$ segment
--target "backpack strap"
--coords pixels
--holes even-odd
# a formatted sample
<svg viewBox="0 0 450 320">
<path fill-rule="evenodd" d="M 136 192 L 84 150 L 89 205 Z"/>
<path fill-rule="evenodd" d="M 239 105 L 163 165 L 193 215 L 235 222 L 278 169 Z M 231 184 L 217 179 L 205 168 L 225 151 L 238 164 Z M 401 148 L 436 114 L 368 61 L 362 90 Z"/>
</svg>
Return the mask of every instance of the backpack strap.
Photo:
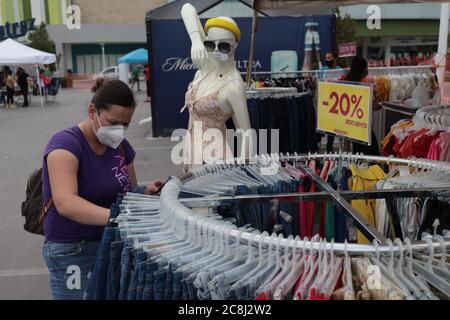
<svg viewBox="0 0 450 320">
<path fill-rule="evenodd" d="M 44 221 L 49 209 L 50 209 L 53 204 L 53 199 L 51 196 L 50 198 L 47 203 L 47 204 L 42 207 L 40 216 L 39 217 L 39 224 L 43 224 Z"/>
</svg>

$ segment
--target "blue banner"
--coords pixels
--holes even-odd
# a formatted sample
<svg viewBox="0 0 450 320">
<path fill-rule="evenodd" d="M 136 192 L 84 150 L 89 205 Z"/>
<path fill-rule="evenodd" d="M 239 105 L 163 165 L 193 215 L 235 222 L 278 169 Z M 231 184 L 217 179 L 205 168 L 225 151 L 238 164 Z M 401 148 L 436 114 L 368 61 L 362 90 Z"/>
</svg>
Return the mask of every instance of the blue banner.
<svg viewBox="0 0 450 320">
<path fill-rule="evenodd" d="M 185 96 L 189 83 L 193 80 L 196 70 L 190 58 L 191 42 L 183 24 L 182 20 L 160 20 L 156 21 L 149 21 L 147 25 L 149 41 L 149 57 L 152 104 L 153 136 L 169 136 L 174 129 L 187 128 L 188 118 L 188 110 L 180 115 L 180 110 L 184 105 Z M 302 17 L 260 17 L 259 22 L 254 56 L 253 71 L 271 71 L 271 52 L 281 50 L 292 50 L 297 52 L 299 69 L 310 60 L 305 54 L 305 50 L 311 50 L 312 46 L 320 50 L 320 57 L 323 62 L 326 54 L 332 47 L 333 16 L 306 16 Z M 236 18 L 235 20 L 241 29 L 242 37 L 236 52 L 236 63 L 240 71 L 245 72 L 247 67 L 249 54 L 252 24 L 252 18 Z"/>
</svg>

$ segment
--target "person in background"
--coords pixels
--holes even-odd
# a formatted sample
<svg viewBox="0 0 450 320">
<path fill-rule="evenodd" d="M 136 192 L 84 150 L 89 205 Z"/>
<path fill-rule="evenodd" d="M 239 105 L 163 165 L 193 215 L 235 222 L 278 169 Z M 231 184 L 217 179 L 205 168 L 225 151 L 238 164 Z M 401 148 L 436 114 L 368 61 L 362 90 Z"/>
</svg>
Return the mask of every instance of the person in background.
<svg viewBox="0 0 450 320">
<path fill-rule="evenodd" d="M 356 82 L 367 82 L 368 70 L 368 64 L 366 60 L 361 57 L 357 56 L 353 58 L 349 72 L 344 76 L 340 78 L 340 80 Z M 371 146 L 369 146 L 358 143 L 352 143 L 353 153 L 362 153 L 366 155 L 372 155 L 376 156 L 380 155 L 379 147 L 377 139 L 372 128 Z M 374 101 L 372 104 L 373 111 L 378 111 L 382 108 Z"/>
<path fill-rule="evenodd" d="M 20 68 L 18 68 L 17 73 L 17 83 L 19 86 L 24 99 L 24 102 L 23 107 L 27 107 L 29 106 L 28 97 L 28 79 L 29 75 L 26 73 L 24 69 Z"/>
<path fill-rule="evenodd" d="M 15 108 L 14 100 L 15 86 L 16 85 L 14 77 L 12 71 L 8 69 L 6 72 L 5 80 L 6 86 L 6 93 L 7 99 L 6 104 L 6 108 L 11 108 L 11 109 Z"/>
<path fill-rule="evenodd" d="M 336 79 L 339 77 L 337 73 L 332 73 L 328 76 L 327 77 L 327 72 L 323 72 L 323 71 L 330 70 L 341 70 L 343 69 L 338 66 L 337 67 L 336 58 L 333 52 L 330 51 L 326 53 L 325 62 L 324 67 L 320 68 L 319 77 L 320 80 L 323 80 L 324 78 L 329 79 Z M 335 136 L 333 135 L 327 135 L 327 139 L 326 152 L 330 153 L 333 152 L 333 148 Z"/>
<path fill-rule="evenodd" d="M 150 71 L 149 66 L 147 63 L 145 66 L 144 72 L 145 71 L 146 82 L 147 98 L 143 101 L 146 102 L 150 102 Z"/>
<path fill-rule="evenodd" d="M 45 75 L 45 71 L 41 69 L 39 73 L 39 79 L 42 92 L 42 95 L 45 96 L 49 94 L 50 83 L 50 78 Z"/>
<path fill-rule="evenodd" d="M 0 73 L 0 104 L 3 106 L 7 105 L 6 104 L 6 87 L 5 78 L 5 74 L 3 70 L 1 70 Z"/>
<path fill-rule="evenodd" d="M 134 85 L 137 81 L 138 91 L 142 91 L 140 89 L 140 83 L 139 76 L 141 71 L 139 67 L 136 65 L 132 68 L 131 75 L 131 89 L 134 90 Z"/>
</svg>

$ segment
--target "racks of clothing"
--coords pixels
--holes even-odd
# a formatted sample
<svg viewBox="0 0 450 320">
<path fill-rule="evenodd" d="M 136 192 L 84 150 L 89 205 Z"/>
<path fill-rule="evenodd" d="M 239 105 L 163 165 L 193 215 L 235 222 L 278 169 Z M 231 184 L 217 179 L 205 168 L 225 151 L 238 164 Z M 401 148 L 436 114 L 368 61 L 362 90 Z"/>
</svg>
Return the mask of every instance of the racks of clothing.
<svg viewBox="0 0 450 320">
<path fill-rule="evenodd" d="M 129 193 L 118 200 L 111 210 L 111 223 L 106 228 L 89 283 L 86 299 L 196 300 L 213 299 L 288 299 L 303 300 L 354 299 L 446 299 L 450 296 L 449 265 L 447 260 L 449 244 L 448 231 L 443 230 L 442 235 L 424 234 L 421 241 L 383 239 L 372 244 L 336 243 L 317 236 L 303 238 L 255 229 L 252 224 L 238 225 L 238 216 L 219 215 L 219 205 L 245 210 L 244 214 L 251 216 L 256 209 L 251 209 L 248 204 L 257 203 L 260 209 L 275 213 L 275 220 L 288 218 L 286 212 L 274 208 L 276 201 L 269 202 L 269 207 L 265 207 L 264 200 L 278 200 L 282 205 L 289 192 L 279 193 L 279 189 L 269 189 L 275 182 L 296 180 L 297 172 L 302 172 L 324 189 L 313 194 L 293 191 L 291 199 L 324 200 L 331 199 L 347 210 L 346 199 L 384 198 L 399 195 L 406 197 L 415 193 L 423 195 L 438 191 L 434 189 L 394 189 L 379 191 L 353 191 L 349 193 L 334 191 L 323 185 L 325 180 L 311 170 L 313 162 L 333 160 L 333 155 L 302 155 L 258 156 L 257 162 L 237 161 L 233 164 L 204 166 L 179 179 L 174 177 L 165 185 L 160 198 Z M 411 168 L 426 169 L 422 174 L 450 173 L 450 164 L 424 160 L 411 160 L 343 154 L 335 155 L 335 160 L 378 163 L 390 165 L 406 165 Z M 237 195 L 242 187 L 251 188 L 259 182 L 268 189 L 261 194 Z M 368 286 L 369 267 L 380 271 L 379 286 Z M 282 164 L 270 175 L 261 174 L 268 162 Z M 371 234 L 368 223 L 358 226 L 365 234 Z M 353 218 L 359 218 L 347 212 Z"/>
<path fill-rule="evenodd" d="M 414 106 L 422 106 L 431 103 L 439 103 L 440 99 L 439 88 L 436 77 L 432 72 L 431 66 L 413 66 L 411 67 L 379 68 L 372 68 L 369 73 L 367 80 L 374 85 L 374 93 L 377 104 L 390 101 L 400 101 L 407 105 Z"/>
<path fill-rule="evenodd" d="M 420 108 L 416 113 L 413 119 L 405 119 L 399 121 L 391 127 L 391 129 L 382 142 L 382 151 L 384 155 L 392 155 L 404 158 L 412 157 L 425 158 L 432 160 L 446 161 L 450 161 L 450 105 L 437 105 L 435 106 L 429 106 Z"/>
<path fill-rule="evenodd" d="M 318 150 L 318 136 L 315 131 L 316 113 L 313 101 L 313 97 L 307 93 L 299 93 L 293 88 L 262 88 L 250 90 L 247 94 L 247 103 L 250 119 L 252 129 L 256 130 L 257 136 L 256 146 L 258 154 L 284 152 L 299 152 L 301 153 L 314 152 Z M 235 129 L 232 121 L 228 121 L 227 126 L 228 129 Z M 279 141 L 278 146 L 272 145 L 272 141 Z M 266 130 L 267 136 L 263 135 L 261 130 Z M 275 139 L 271 140 L 273 134 Z"/>
</svg>

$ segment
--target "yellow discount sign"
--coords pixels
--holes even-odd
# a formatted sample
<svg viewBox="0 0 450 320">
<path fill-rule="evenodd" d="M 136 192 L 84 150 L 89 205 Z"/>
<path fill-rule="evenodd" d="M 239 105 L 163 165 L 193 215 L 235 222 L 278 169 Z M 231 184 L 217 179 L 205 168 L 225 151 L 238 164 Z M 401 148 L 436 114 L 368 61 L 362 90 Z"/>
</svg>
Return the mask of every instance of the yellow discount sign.
<svg viewBox="0 0 450 320">
<path fill-rule="evenodd" d="M 317 98 L 318 110 L 317 130 L 326 133 L 330 133 L 363 143 L 371 144 L 372 96 L 372 88 L 370 84 L 354 84 L 346 82 L 330 81 L 318 81 L 318 94 Z"/>
</svg>

